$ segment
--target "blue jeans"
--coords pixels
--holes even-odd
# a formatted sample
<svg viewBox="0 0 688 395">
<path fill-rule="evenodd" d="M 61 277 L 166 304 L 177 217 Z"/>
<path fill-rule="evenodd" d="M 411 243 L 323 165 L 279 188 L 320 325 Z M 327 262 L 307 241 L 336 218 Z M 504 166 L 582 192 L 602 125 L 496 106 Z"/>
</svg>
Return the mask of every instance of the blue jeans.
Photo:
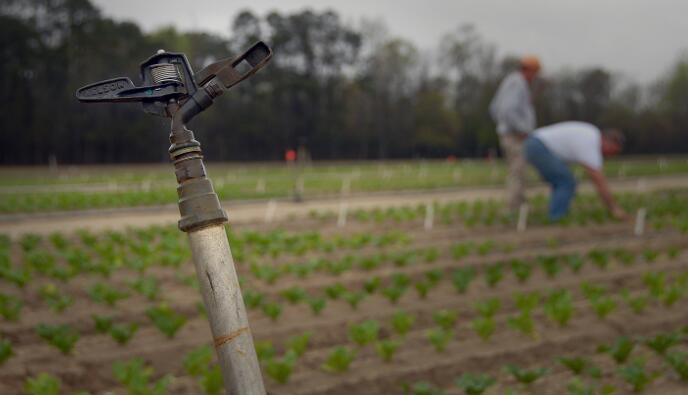
<svg viewBox="0 0 688 395">
<path fill-rule="evenodd" d="M 536 137 L 531 136 L 524 142 L 524 150 L 527 161 L 533 165 L 537 170 L 542 178 L 550 185 L 552 190 L 549 207 L 549 218 L 553 221 L 558 221 L 568 213 L 571 201 L 575 195 L 576 183 L 575 179 L 568 165 L 561 159 L 556 156 L 545 146 L 543 142 Z"/>
</svg>

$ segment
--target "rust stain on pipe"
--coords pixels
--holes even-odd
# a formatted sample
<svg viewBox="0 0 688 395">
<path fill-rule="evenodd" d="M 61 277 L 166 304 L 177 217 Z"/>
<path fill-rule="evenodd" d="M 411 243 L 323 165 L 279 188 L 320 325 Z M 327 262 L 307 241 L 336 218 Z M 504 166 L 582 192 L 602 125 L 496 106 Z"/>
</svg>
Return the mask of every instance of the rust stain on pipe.
<svg viewBox="0 0 688 395">
<path fill-rule="evenodd" d="M 226 343 L 231 341 L 249 329 L 248 327 L 243 327 L 227 335 L 220 336 L 215 338 L 214 340 L 214 344 L 215 348 L 218 348 L 222 346 Z"/>
</svg>

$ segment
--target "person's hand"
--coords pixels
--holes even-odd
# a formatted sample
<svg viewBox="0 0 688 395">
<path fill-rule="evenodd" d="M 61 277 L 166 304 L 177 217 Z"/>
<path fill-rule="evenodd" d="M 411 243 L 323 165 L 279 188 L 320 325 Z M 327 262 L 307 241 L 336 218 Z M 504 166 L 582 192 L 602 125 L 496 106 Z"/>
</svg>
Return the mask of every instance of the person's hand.
<svg viewBox="0 0 688 395">
<path fill-rule="evenodd" d="M 610 212 L 613 218 L 617 220 L 627 220 L 629 217 L 625 210 L 619 206 L 614 205 L 611 209 Z"/>
</svg>

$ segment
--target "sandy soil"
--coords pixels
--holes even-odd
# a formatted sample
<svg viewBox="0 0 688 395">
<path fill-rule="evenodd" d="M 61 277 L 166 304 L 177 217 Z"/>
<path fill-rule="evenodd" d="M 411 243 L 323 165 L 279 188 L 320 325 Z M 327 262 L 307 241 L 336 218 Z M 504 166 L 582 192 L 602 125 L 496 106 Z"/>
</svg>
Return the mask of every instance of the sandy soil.
<svg viewBox="0 0 688 395">
<path fill-rule="evenodd" d="M 639 239 L 622 223 L 583 228 L 540 227 L 520 234 L 496 227 L 469 230 L 455 227 L 441 226 L 426 232 L 417 224 L 364 225 L 342 231 L 333 225 L 322 226 L 325 234 L 349 233 L 369 229 L 388 230 L 392 225 L 413 237 L 410 245 L 389 250 L 435 247 L 441 252 L 436 262 L 397 267 L 390 262 L 370 271 L 355 269 L 338 276 L 321 273 L 303 279 L 287 276 L 271 286 L 251 277 L 248 262 L 237 262 L 238 271 L 245 280 L 245 287 L 264 292 L 268 299 L 276 299 L 284 289 L 298 285 L 311 294 L 321 294 L 326 286 L 341 283 L 349 289 L 358 289 L 365 279 L 378 275 L 386 284 L 393 274 L 402 273 L 416 280 L 429 270 L 440 270 L 445 278 L 422 300 L 412 288 L 394 305 L 379 294 L 368 296 L 355 311 L 343 300 L 329 301 L 320 316 L 314 316 L 306 305 L 290 305 L 284 301 L 282 316 L 274 323 L 258 310 L 248 311 L 254 337 L 259 340 L 270 340 L 280 352 L 288 338 L 309 331 L 313 334 L 307 351 L 299 361 L 289 383 L 277 384 L 266 377 L 269 394 L 401 394 L 401 383 L 424 380 L 446 389 L 448 394 L 460 394 L 452 382 L 465 372 L 489 373 L 499 378 L 498 384 L 485 394 L 492 395 L 502 394 L 507 387 L 521 388 L 501 370 L 506 363 L 514 363 L 522 367 L 548 367 L 552 371 L 534 386 L 534 394 L 566 394 L 564 386 L 573 376 L 555 361 L 557 357 L 578 355 L 591 358 L 603 371 L 603 381 L 617 385 L 617 394 L 631 394 L 630 390 L 618 377 L 615 364 L 610 357 L 594 352 L 598 344 L 611 342 L 620 335 L 647 336 L 682 328 L 688 321 L 684 298 L 670 309 L 653 303 L 643 315 L 634 314 L 619 298 L 619 308 L 604 320 L 597 318 L 581 293 L 580 284 L 586 281 L 605 286 L 612 295 L 626 289 L 635 295 L 644 289 L 642 275 L 649 271 L 663 271 L 671 278 L 685 271 L 688 254 L 688 237 L 671 230 L 651 231 Z M 3 322 L 1 332 L 13 342 L 15 354 L 0 370 L 0 394 L 19 394 L 21 383 L 27 376 L 46 371 L 61 376 L 67 390 L 88 389 L 95 393 L 110 393 L 117 385 L 112 376 L 111 363 L 140 355 L 158 371 L 177 376 L 170 389 L 171 394 L 192 394 L 201 393 L 193 379 L 184 374 L 180 357 L 211 339 L 206 320 L 197 312 L 198 292 L 181 281 L 180 277 L 193 275 L 193 265 L 185 264 L 178 269 L 155 266 L 147 273 L 161 280 L 164 299 L 190 320 L 173 339 L 168 339 L 152 325 L 144 310 L 156 304 L 137 294 L 111 308 L 92 302 L 87 295 L 88 286 L 103 280 L 95 276 L 82 276 L 60 287 L 76 301 L 63 315 L 52 312 L 40 299 L 37 290 L 44 281 L 37 282 L 27 289 L 10 288 L 2 282 L 3 291 L 21 296 L 26 302 L 20 322 Z M 612 249 L 622 247 L 635 252 L 650 248 L 663 251 L 672 246 L 682 251 L 673 260 L 663 256 L 653 264 L 639 262 L 627 266 L 615 261 L 604 271 L 589 263 L 578 273 L 573 275 L 567 267 L 555 278 L 549 278 L 537 267 L 527 282 L 519 283 L 508 269 L 497 287 L 489 288 L 481 277 L 472 284 L 467 293 L 458 295 L 450 281 L 450 272 L 459 267 L 473 267 L 480 272 L 487 265 L 546 254 L 586 253 L 593 249 Z M 372 318 L 382 323 L 381 337 L 392 336 L 389 320 L 393 313 L 402 308 L 418 318 L 392 363 L 383 364 L 371 346 L 357 348 L 357 357 L 346 374 L 325 373 L 321 367 L 332 348 L 343 344 L 356 348 L 348 339 L 347 328 L 349 324 Z M 535 310 L 536 336 L 532 339 L 509 329 L 505 321 L 516 312 L 511 296 L 517 292 L 538 291 L 544 293 L 553 288 L 570 290 L 574 294 L 575 316 L 568 326 L 561 328 L 545 318 L 541 309 Z M 67 323 L 79 330 L 81 337 L 70 357 L 63 356 L 36 335 L 34 326 L 42 322 Z M 455 309 L 459 314 L 454 338 L 444 352 L 437 353 L 425 338 L 425 332 L 434 326 L 432 316 L 437 309 Z M 661 371 L 659 378 L 646 390 L 645 394 L 674 395 L 687 393 L 688 387 L 671 374 L 663 361 L 639 345 L 633 354 L 646 356 L 650 370 Z M 498 329 L 489 341 L 483 342 L 469 326 L 475 315 L 474 302 L 494 297 L 502 300 L 502 307 L 495 317 Z M 114 315 L 116 323 L 138 322 L 141 328 L 127 345 L 119 346 L 109 336 L 96 333 L 91 318 L 92 314 Z M 458 241 L 491 239 L 499 246 L 511 245 L 515 248 L 494 251 L 484 256 L 474 255 L 458 261 L 451 257 L 450 246 Z M 262 259 L 261 263 L 277 265 L 302 261 L 314 256 L 334 258 L 347 254 L 364 255 L 380 252 L 372 246 L 359 250 Z M 139 274 L 120 269 L 107 280 L 109 284 L 124 287 Z M 240 228 L 267 227 L 254 223 L 236 225 Z M 685 349 L 688 345 L 685 341 L 678 347 Z M 290 225 L 299 228 L 299 220 Z"/>
</svg>

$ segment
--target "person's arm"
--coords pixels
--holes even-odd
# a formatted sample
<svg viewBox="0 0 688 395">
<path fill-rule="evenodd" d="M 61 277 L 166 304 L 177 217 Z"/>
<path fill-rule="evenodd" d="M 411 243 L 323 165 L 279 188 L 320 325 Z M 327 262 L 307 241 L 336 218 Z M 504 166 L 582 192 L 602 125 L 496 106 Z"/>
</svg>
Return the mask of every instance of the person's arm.
<svg viewBox="0 0 688 395">
<path fill-rule="evenodd" d="M 594 185 L 599 196 L 613 217 L 617 219 L 625 219 L 627 216 L 626 212 L 617 204 L 610 191 L 606 178 L 600 169 L 595 169 L 586 165 L 582 165 Z"/>
</svg>

